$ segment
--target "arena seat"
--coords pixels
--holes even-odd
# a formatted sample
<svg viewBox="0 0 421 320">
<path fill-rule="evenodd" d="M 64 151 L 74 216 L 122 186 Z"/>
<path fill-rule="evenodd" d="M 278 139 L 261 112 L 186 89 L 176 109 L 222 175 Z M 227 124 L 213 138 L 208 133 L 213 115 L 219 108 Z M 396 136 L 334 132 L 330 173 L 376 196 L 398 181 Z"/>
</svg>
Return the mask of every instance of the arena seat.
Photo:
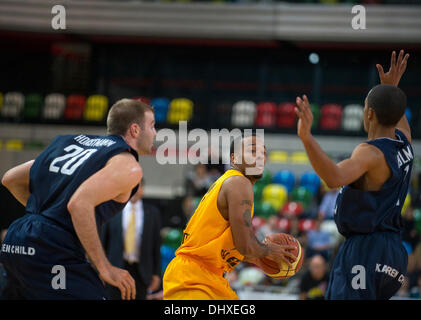
<svg viewBox="0 0 421 320">
<path fill-rule="evenodd" d="M 86 104 L 83 115 L 84 120 L 89 121 L 99 122 L 104 121 L 108 111 L 108 99 L 106 96 L 102 95 L 92 95 L 87 98 Z"/>
<path fill-rule="evenodd" d="M 272 204 L 271 202 L 265 201 L 255 201 L 254 204 L 254 216 L 258 217 L 262 217 L 266 218 L 266 219 L 275 214 L 276 214 L 277 210 L 276 209 Z"/>
<path fill-rule="evenodd" d="M 313 195 L 317 194 L 320 188 L 321 184 L 321 180 L 318 175 L 314 172 L 309 171 L 302 174 L 300 180 L 300 186 L 304 187 L 310 191 Z"/>
<path fill-rule="evenodd" d="M 253 186 L 254 195 L 254 199 L 257 200 L 261 200 L 262 198 L 263 190 L 266 185 L 264 183 L 260 183 L 260 181 L 257 181 Z"/>
<path fill-rule="evenodd" d="M 343 111 L 343 115 L 342 126 L 345 131 L 360 131 L 363 125 L 364 111 L 363 112 L 364 107 L 360 105 L 356 104 L 350 104 L 346 106 L 345 106 Z"/>
<path fill-rule="evenodd" d="M 266 223 L 266 218 L 265 218 L 261 216 L 254 216 L 252 220 L 252 225 L 255 230 L 256 230 L 265 225 Z"/>
<path fill-rule="evenodd" d="M 269 154 L 269 158 L 270 162 L 277 163 L 288 163 L 289 156 L 288 152 L 284 151 L 273 151 Z"/>
<path fill-rule="evenodd" d="M 321 107 L 321 110 L 320 129 L 327 130 L 338 130 L 341 128 L 342 112 L 342 108 L 340 105 L 336 104 L 326 104 Z"/>
<path fill-rule="evenodd" d="M 150 105 L 154 107 L 155 117 L 156 124 L 157 123 L 165 123 L 167 118 L 168 111 L 170 100 L 167 98 L 162 97 L 159 97 L 151 99 L 150 104 Z"/>
<path fill-rule="evenodd" d="M 147 97 L 142 96 L 138 96 L 136 97 L 130 98 L 134 100 L 139 100 L 144 103 L 150 105 L 151 105 L 151 99 Z"/>
<path fill-rule="evenodd" d="M 7 92 L 4 97 L 4 101 L 3 106 L 1 110 L 1 114 L 3 118 L 5 118 L 17 120 L 20 116 L 24 107 L 24 103 L 25 99 L 24 95 L 20 92 Z"/>
<path fill-rule="evenodd" d="M 9 151 L 19 151 L 23 150 L 23 148 L 24 144 L 22 140 L 18 139 L 9 139 L 11 140 L 7 140 L 5 144 L 5 149 Z"/>
<path fill-rule="evenodd" d="M 320 106 L 317 104 L 312 103 L 311 105 L 310 103 L 310 107 L 313 114 L 313 118 L 312 129 L 315 129 L 319 127 L 320 116 L 321 112 L 320 110 Z"/>
<path fill-rule="evenodd" d="M 254 124 L 255 117 L 256 111 L 256 105 L 253 101 L 245 100 L 244 100 L 236 102 L 233 106 L 233 109 L 231 118 L 231 122 L 232 126 L 239 127 L 252 127 Z"/>
<path fill-rule="evenodd" d="M 304 210 L 303 205 L 299 202 L 292 201 L 285 203 L 281 211 L 283 216 L 290 217 L 294 216 L 296 217 L 300 216 L 303 212 Z"/>
<path fill-rule="evenodd" d="M 406 108 L 405 113 L 406 116 L 409 124 L 411 124 L 412 120 L 412 110 L 410 108 Z"/>
<path fill-rule="evenodd" d="M 276 211 L 279 211 L 288 199 L 288 194 L 287 190 L 284 186 L 276 184 L 269 184 L 264 187 L 263 191 L 262 196 L 263 201 L 269 203 L 273 206 Z"/>
<path fill-rule="evenodd" d="M 281 103 L 278 108 L 278 112 L 277 125 L 280 128 L 293 128 L 296 126 L 297 122 L 297 116 L 295 112 L 295 107 L 297 106 L 293 103 L 286 102 L 288 103 Z"/>
<path fill-rule="evenodd" d="M 276 115 L 277 107 L 275 103 L 273 102 L 262 102 L 257 105 L 257 107 L 256 126 L 261 127 L 267 128 L 274 127 L 276 123 Z"/>
<path fill-rule="evenodd" d="M 311 230 L 315 229 L 315 221 L 311 219 L 300 219 L 298 224 L 298 228 L 299 232 L 307 232 Z"/>
<path fill-rule="evenodd" d="M 293 152 L 290 158 L 290 162 L 294 164 L 308 164 L 309 162 L 309 160 L 307 154 L 304 152 Z"/>
<path fill-rule="evenodd" d="M 278 184 L 285 186 L 289 194 L 292 191 L 295 185 L 295 176 L 293 172 L 289 170 L 281 170 L 274 174 L 273 179 L 272 178 L 273 183 Z"/>
<path fill-rule="evenodd" d="M 43 99 L 41 95 L 37 94 L 30 94 L 25 97 L 25 100 L 23 114 L 23 118 L 26 120 L 36 120 L 40 118 L 42 110 L 43 103 Z"/>
<path fill-rule="evenodd" d="M 64 118 L 67 120 L 82 120 L 83 113 L 85 106 L 86 101 L 86 97 L 82 95 L 73 94 L 67 97 L 66 105 L 66 108 L 64 112 Z"/>
<path fill-rule="evenodd" d="M 277 227 L 280 232 L 290 232 L 291 228 L 291 220 L 287 218 L 281 218 L 278 220 Z"/>
<path fill-rule="evenodd" d="M 44 104 L 43 113 L 42 115 L 43 119 L 58 120 L 59 118 L 60 120 L 63 115 L 66 104 L 66 99 L 64 95 L 59 93 L 51 93 L 46 96 L 44 100 Z"/>
<path fill-rule="evenodd" d="M 294 188 L 292 192 L 290 197 L 291 199 L 291 201 L 300 202 L 303 206 L 306 209 L 311 203 L 313 199 L 313 195 L 311 193 L 307 188 L 300 186 L 295 188 Z"/>
<path fill-rule="evenodd" d="M 168 123 L 173 124 L 178 124 L 180 120 L 181 121 L 188 121 L 192 118 L 193 114 L 193 103 L 194 102 L 189 99 L 185 98 L 176 98 L 170 101 L 167 117 L 167 119 Z"/>
</svg>

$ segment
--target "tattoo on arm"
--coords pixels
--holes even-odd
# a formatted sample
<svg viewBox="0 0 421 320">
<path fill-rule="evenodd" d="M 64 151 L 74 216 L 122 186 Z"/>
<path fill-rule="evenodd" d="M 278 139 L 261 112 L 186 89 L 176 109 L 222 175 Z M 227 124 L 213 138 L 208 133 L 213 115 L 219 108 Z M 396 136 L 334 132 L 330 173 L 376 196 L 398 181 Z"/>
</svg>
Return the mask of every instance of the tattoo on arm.
<svg viewBox="0 0 421 320">
<path fill-rule="evenodd" d="M 251 214 L 251 210 L 249 209 L 245 209 L 243 213 L 243 217 L 245 225 L 249 228 L 250 236 L 259 246 L 262 250 L 262 251 L 259 255 L 259 257 L 267 256 L 269 253 L 269 248 L 267 245 L 267 244 L 260 242 L 256 237 L 254 232 L 252 228 Z"/>
<path fill-rule="evenodd" d="M 252 201 L 250 200 L 242 200 L 241 205 L 247 205 L 251 207 L 252 207 Z"/>
</svg>

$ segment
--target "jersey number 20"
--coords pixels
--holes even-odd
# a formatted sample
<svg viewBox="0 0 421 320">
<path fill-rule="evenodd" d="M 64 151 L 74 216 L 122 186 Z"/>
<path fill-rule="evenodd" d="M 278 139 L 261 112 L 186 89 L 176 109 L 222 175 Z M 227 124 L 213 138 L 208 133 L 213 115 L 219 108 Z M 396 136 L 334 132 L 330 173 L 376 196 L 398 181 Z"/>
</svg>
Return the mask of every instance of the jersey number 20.
<svg viewBox="0 0 421 320">
<path fill-rule="evenodd" d="M 73 174 L 75 170 L 93 154 L 98 150 L 96 149 L 84 149 L 78 146 L 74 145 L 70 145 L 63 150 L 69 152 L 71 152 L 56 158 L 50 163 L 49 171 L 56 173 L 60 171 L 60 173 L 64 174 L 69 175 Z M 63 161 L 67 159 L 70 159 L 64 163 L 61 167 L 57 166 L 58 163 Z"/>
</svg>

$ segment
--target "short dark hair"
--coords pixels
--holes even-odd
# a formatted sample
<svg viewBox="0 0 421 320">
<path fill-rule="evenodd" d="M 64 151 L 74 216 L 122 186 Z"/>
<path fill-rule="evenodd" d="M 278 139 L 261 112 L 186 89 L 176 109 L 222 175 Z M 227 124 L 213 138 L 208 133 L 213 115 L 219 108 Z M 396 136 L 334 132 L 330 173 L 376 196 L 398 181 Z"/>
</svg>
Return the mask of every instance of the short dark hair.
<svg viewBox="0 0 421 320">
<path fill-rule="evenodd" d="M 375 113 L 380 124 L 384 126 L 393 126 L 397 124 L 404 114 L 405 112 L 407 102 L 407 98 L 404 92 L 399 88 L 395 86 L 386 84 L 381 84 L 376 86 L 371 89 L 367 96 L 367 101 L 368 107 L 373 109 Z"/>
<path fill-rule="evenodd" d="M 131 124 L 136 123 L 143 125 L 144 122 L 145 112 L 149 111 L 153 112 L 154 111 L 153 107 L 139 100 L 129 99 L 121 99 L 114 104 L 110 109 L 107 118 L 107 135 L 125 135 L 127 131 Z"/>
<path fill-rule="evenodd" d="M 230 148 L 230 154 L 231 156 L 234 152 L 235 154 L 235 146 L 237 142 L 241 141 L 245 138 L 250 137 L 261 137 L 255 133 L 249 134 L 251 135 L 245 135 L 247 134 L 243 133 L 241 135 L 235 138 L 231 141 Z"/>
</svg>

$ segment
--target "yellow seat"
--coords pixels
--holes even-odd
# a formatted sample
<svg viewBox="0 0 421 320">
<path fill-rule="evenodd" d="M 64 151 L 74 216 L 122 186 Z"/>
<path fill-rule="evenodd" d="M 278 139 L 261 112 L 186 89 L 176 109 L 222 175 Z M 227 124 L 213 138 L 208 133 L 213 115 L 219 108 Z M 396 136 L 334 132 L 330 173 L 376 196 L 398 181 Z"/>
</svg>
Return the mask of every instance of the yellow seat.
<svg viewBox="0 0 421 320">
<path fill-rule="evenodd" d="M 103 121 L 106 114 L 107 114 L 108 108 L 108 99 L 106 96 L 100 95 L 91 95 L 87 100 L 86 105 L 84 111 L 84 119 L 88 121 L 99 121 L 97 122 Z"/>
<path fill-rule="evenodd" d="M 184 98 L 174 98 L 170 103 L 168 112 L 167 117 L 167 121 L 171 124 L 176 124 L 180 121 L 186 121 L 190 120 L 193 114 L 193 103 L 190 99 Z"/>
<path fill-rule="evenodd" d="M 287 163 L 288 161 L 288 156 L 289 158 L 288 152 L 282 151 L 272 151 L 269 156 L 269 158 L 270 162 L 277 163 Z"/>
<path fill-rule="evenodd" d="M 19 151 L 23 150 L 23 141 L 18 139 L 11 139 L 6 142 L 6 150 L 11 151 Z"/>
<path fill-rule="evenodd" d="M 291 156 L 290 162 L 291 162 L 294 164 L 308 164 L 309 162 L 309 160 L 307 154 L 304 152 L 294 152 Z"/>
</svg>

